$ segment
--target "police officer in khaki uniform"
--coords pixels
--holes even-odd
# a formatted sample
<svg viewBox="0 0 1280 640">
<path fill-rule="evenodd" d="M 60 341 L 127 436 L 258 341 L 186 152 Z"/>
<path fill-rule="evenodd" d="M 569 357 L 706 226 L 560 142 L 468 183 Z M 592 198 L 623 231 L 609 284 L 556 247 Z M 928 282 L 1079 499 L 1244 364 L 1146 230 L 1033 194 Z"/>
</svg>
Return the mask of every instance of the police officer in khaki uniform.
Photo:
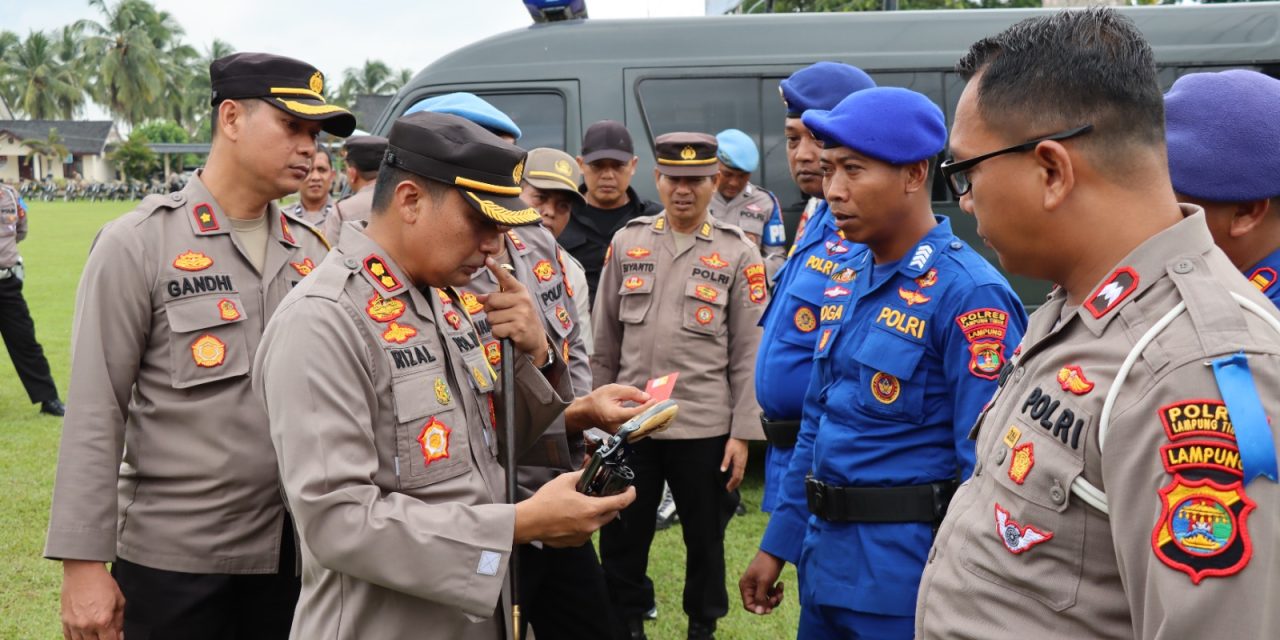
<svg viewBox="0 0 1280 640">
<path fill-rule="evenodd" d="M 346 172 L 353 194 L 336 203 L 333 213 L 326 218 L 323 228 L 326 237 L 333 246 L 339 243 L 343 225 L 349 222 L 363 221 L 369 218 L 376 177 L 387 145 L 387 139 L 380 136 L 354 136 L 345 143 Z"/>
<path fill-rule="evenodd" d="M 319 145 L 310 170 L 298 194 L 299 202 L 294 205 L 291 212 L 297 217 L 318 228 L 322 228 L 335 209 L 335 203 L 330 194 L 335 175 L 332 169 L 332 161 L 329 151 Z"/>
<path fill-rule="evenodd" d="M 715 138 L 701 133 L 671 133 L 657 137 L 655 180 L 665 208 L 659 215 L 636 218 L 618 232 L 610 246 L 598 288 L 594 313 L 596 342 L 591 364 L 595 385 L 616 382 L 643 387 L 649 379 L 679 372 L 672 397 L 682 405 L 679 420 L 665 432 L 635 445 L 633 461 L 638 498 L 621 519 L 606 526 L 601 533 L 601 554 L 615 607 L 627 623 L 634 638 L 644 636 L 641 618 L 652 605 L 652 584 L 645 575 L 663 481 L 667 481 L 680 509 L 683 534 L 688 556 L 683 604 L 689 619 L 689 638 L 711 638 L 718 620 L 727 613 L 723 535 L 737 502 L 734 495 L 746 464 L 748 439 L 762 439 L 753 385 L 754 360 L 760 334 L 757 324 L 767 301 L 766 274 L 758 251 L 740 230 L 711 217 L 707 210 L 717 179 Z"/>
<path fill-rule="evenodd" d="M 919 592 L 916 625 L 917 638 L 1280 638 L 1280 494 L 1276 480 L 1275 416 L 1280 414 L 1280 337 L 1271 305 L 1214 245 L 1201 208 L 1175 203 L 1167 166 L 1161 97 L 1151 50 L 1132 21 L 1111 9 L 1093 8 L 1031 18 L 976 44 L 957 66 L 969 82 L 959 100 L 944 175 L 1008 271 L 1052 280 L 1059 286 L 1029 320 L 1028 332 L 999 377 L 995 396 L 974 427 L 977 460 L 972 478 L 957 491 L 931 550 Z"/>
<path fill-rule="evenodd" d="M 538 223 L 540 217 L 516 197 L 525 153 L 459 116 L 419 112 L 398 120 L 392 127 L 368 227 L 347 226 L 340 244 L 316 272 L 287 298 L 265 335 L 255 371 L 255 388 L 266 403 L 285 492 L 301 536 L 304 565 L 302 596 L 295 617 L 293 638 L 400 638 L 417 633 L 444 638 L 498 638 L 512 628 L 503 603 L 508 560 L 514 546 L 538 540 L 549 546 L 581 545 L 635 495 L 632 491 L 607 498 L 588 498 L 574 489 L 579 473 L 563 474 L 517 505 L 506 504 L 504 474 L 497 457 L 503 446 L 526 452 L 573 397 L 568 372 L 542 327 L 532 293 L 493 261 L 508 227 Z M 481 304 L 492 335 L 513 340 L 516 411 L 511 417 L 496 414 L 495 374 L 467 310 Z M 470 285 L 474 273 L 486 269 L 498 280 L 495 292 L 470 298 L 451 287 Z M 504 442 L 500 418 L 515 420 L 516 442 Z M 581 421 L 566 412 L 566 424 L 580 432 Z"/>
<path fill-rule="evenodd" d="M 780 207 L 774 194 L 749 181 L 759 162 L 759 151 L 753 139 L 743 131 L 736 129 L 727 129 L 716 135 L 720 176 L 716 191 L 709 206 L 711 214 L 718 219 L 741 228 L 757 246 L 763 255 L 769 282 L 773 281 L 774 275 L 786 260 L 786 238 Z"/>
<path fill-rule="evenodd" d="M 133 638 L 284 638 L 298 591 L 292 528 L 279 493 L 279 477 L 269 438 L 266 413 L 251 391 L 249 371 L 265 325 L 282 298 L 322 261 L 328 249 L 318 231 L 271 202 L 300 188 L 316 152 L 315 137 L 323 130 L 342 137 L 354 129 L 353 115 L 324 101 L 322 73 L 304 62 L 270 54 L 240 53 L 215 60 L 209 67 L 216 121 L 209 162 L 179 193 L 148 197 L 133 211 L 105 225 L 94 242 L 80 283 L 75 316 L 68 415 L 64 423 L 45 557 L 63 561 L 62 620 L 68 638 L 128 637 Z"/>
<path fill-rule="evenodd" d="M 0 334 L 19 377 L 32 403 L 41 403 L 40 413 L 63 417 L 66 408 L 59 399 L 57 389 L 41 345 L 36 341 L 34 325 L 23 292 L 25 275 L 22 260 L 17 245 L 27 236 L 28 222 L 25 204 L 18 192 L 6 185 L 0 184 Z"/>
<path fill-rule="evenodd" d="M 575 205 L 585 203 L 585 198 L 578 190 L 582 175 L 573 156 L 557 149 L 536 147 L 529 152 L 521 197 L 540 213 L 543 225 L 557 238 L 566 228 Z M 578 329 L 588 354 L 593 350 L 593 339 L 588 284 L 584 268 L 577 258 L 557 245 L 557 260 L 564 273 L 566 292 L 572 299 L 577 310 Z"/>
</svg>

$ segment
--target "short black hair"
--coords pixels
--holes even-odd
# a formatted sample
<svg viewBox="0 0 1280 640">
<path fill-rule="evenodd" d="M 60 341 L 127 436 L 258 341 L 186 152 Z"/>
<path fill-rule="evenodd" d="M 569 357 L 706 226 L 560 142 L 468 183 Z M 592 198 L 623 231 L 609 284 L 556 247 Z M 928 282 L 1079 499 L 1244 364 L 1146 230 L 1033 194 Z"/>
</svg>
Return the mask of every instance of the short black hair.
<svg viewBox="0 0 1280 640">
<path fill-rule="evenodd" d="M 987 124 L 998 124 L 1013 139 L 1026 139 L 1092 123 L 1093 129 L 1079 144 L 1103 151 L 1091 156 L 1101 164 L 1125 164 L 1123 148 L 1164 146 L 1164 107 L 1152 49 L 1132 20 L 1110 8 L 1094 7 L 1086 9 L 1065 10 L 1020 21 L 997 35 L 978 41 L 956 65 L 956 70 L 966 81 L 981 73 L 977 96 L 979 113 Z"/>
<path fill-rule="evenodd" d="M 413 182 L 426 192 L 433 202 L 439 202 L 447 195 L 447 191 L 453 187 L 442 182 L 423 177 L 413 173 L 388 165 L 384 163 L 377 173 L 371 207 L 372 212 L 379 213 L 385 210 L 390 206 L 396 187 L 400 182 L 408 180 Z"/>
</svg>

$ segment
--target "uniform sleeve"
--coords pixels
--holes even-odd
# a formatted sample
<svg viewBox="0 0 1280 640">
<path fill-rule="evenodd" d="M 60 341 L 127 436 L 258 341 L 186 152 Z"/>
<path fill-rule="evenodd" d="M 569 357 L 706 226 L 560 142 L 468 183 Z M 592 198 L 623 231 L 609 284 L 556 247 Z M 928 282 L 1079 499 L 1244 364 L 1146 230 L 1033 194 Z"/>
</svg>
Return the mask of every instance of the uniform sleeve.
<svg viewBox="0 0 1280 640">
<path fill-rule="evenodd" d="M 814 446 L 820 421 L 806 417 L 802 422 L 788 467 L 778 488 L 778 503 L 770 518 L 760 544 L 760 549 L 795 565 L 799 563 L 802 545 L 808 524 L 809 516 L 805 491 L 805 480 L 813 466 Z M 814 364 L 804 401 L 806 406 L 816 406 L 822 384 L 822 365 Z"/>
<path fill-rule="evenodd" d="M 766 191 L 771 208 L 771 213 L 765 224 L 761 244 L 764 261 L 769 282 L 773 283 L 779 270 L 786 261 L 786 234 L 779 203 L 775 195 Z"/>
<path fill-rule="evenodd" d="M 16 233 L 15 242 L 21 242 L 25 240 L 28 232 L 28 216 L 25 201 L 15 195 L 16 199 L 15 203 L 17 211 Z"/>
<path fill-rule="evenodd" d="M 744 243 L 744 252 L 739 264 L 742 268 L 736 273 L 732 295 L 729 302 L 728 371 L 730 395 L 733 411 L 730 433 L 733 438 L 752 440 L 764 440 L 759 417 L 760 411 L 756 398 L 754 385 L 756 357 L 762 332 L 759 324 L 768 300 L 766 277 L 759 253 L 754 246 Z"/>
<path fill-rule="evenodd" d="M 343 222 L 343 218 L 340 204 L 335 203 L 333 210 L 325 219 L 321 227 L 321 231 L 331 246 L 336 247 L 339 241 Z"/>
<path fill-rule="evenodd" d="M 574 292 L 573 298 L 577 313 L 583 345 L 589 357 L 594 348 L 593 333 L 593 325 L 591 313 L 591 306 L 589 300 L 589 289 L 584 270 L 570 255 L 567 264 L 567 278 Z"/>
<path fill-rule="evenodd" d="M 1117 564 L 1132 614 L 1135 638 L 1275 638 L 1280 627 L 1280 611 L 1274 604 L 1280 591 L 1280 485 L 1264 476 L 1242 483 L 1235 456 L 1236 437 L 1221 435 L 1230 419 L 1219 413 L 1222 398 L 1207 358 L 1199 358 L 1172 369 L 1148 388 L 1126 386 L 1105 437 L 1102 466 Z M 1271 425 L 1262 427 L 1276 440 L 1280 398 L 1272 391 L 1280 387 L 1280 355 L 1254 353 L 1247 356 L 1254 382 Z M 1123 399 L 1137 400 L 1125 409 Z"/>
<path fill-rule="evenodd" d="M 619 319 L 619 291 L 621 279 L 619 260 L 611 242 L 597 288 L 592 315 L 593 319 L 593 337 L 594 345 L 591 361 L 593 384 L 597 387 L 616 382 L 619 367 L 623 327 Z"/>
<path fill-rule="evenodd" d="M 938 319 L 946 324 L 942 348 L 944 373 L 948 389 L 952 389 L 952 430 L 958 464 L 959 480 L 969 478 L 975 464 L 975 444 L 968 436 L 979 413 L 995 393 L 999 372 L 1014 347 L 1020 342 L 1026 326 L 1026 317 L 1021 304 L 1007 287 L 995 283 L 972 288 L 952 309 L 954 313 Z"/>
<path fill-rule="evenodd" d="M 79 285 L 72 333 L 71 376 L 61 438 L 48 534 L 44 556 L 53 559 L 110 561 L 116 558 L 117 485 L 130 399 L 152 326 L 151 284 L 156 275 L 147 272 L 147 250 L 135 229 L 125 228 L 119 222 L 105 226 L 93 243 Z"/>
<path fill-rule="evenodd" d="M 270 323 L 253 369 L 255 391 L 266 405 L 283 488 L 301 537 L 320 565 L 329 570 L 482 617 L 491 617 L 499 600 L 514 535 L 515 507 L 504 504 L 470 506 L 457 502 L 430 504 L 401 493 L 383 491 L 373 480 L 379 465 L 372 418 L 379 409 L 368 347 L 348 311 L 332 301 L 308 297 L 277 313 Z M 476 570 L 490 553 L 500 554 L 500 566 L 488 576 Z"/>
</svg>

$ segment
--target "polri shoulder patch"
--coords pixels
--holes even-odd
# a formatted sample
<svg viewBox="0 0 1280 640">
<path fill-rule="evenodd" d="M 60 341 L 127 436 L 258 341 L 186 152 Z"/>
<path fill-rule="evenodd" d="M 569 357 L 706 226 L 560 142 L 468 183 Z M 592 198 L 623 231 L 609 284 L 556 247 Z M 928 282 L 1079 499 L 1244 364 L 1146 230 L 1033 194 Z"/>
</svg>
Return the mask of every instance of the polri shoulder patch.
<svg viewBox="0 0 1280 640">
<path fill-rule="evenodd" d="M 1133 268 L 1126 266 L 1117 269 L 1101 284 L 1084 304 L 1085 308 L 1096 318 L 1100 319 L 1117 307 L 1137 288 L 1139 281 L 1139 275 Z"/>
</svg>

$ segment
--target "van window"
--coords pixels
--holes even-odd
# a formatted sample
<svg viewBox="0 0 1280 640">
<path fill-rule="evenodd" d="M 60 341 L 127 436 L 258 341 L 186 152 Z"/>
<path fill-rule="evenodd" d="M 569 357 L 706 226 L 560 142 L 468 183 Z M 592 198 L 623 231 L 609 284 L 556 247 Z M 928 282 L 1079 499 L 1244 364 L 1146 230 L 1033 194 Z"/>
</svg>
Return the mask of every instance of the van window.
<svg viewBox="0 0 1280 640">
<path fill-rule="evenodd" d="M 759 81 L 755 78 L 742 77 L 738 78 L 659 78 L 642 80 L 638 85 L 640 104 L 651 140 L 662 134 L 678 131 L 704 132 L 713 135 L 727 128 L 736 128 L 749 132 L 756 131 L 760 123 L 760 107 L 756 88 Z"/>
<path fill-rule="evenodd" d="M 523 136 L 516 142 L 524 149 L 544 147 L 566 150 L 566 112 L 565 99 L 561 94 L 553 92 L 539 92 L 537 93 L 484 93 L 479 95 L 495 107 L 509 116 L 521 130 Z"/>
</svg>

